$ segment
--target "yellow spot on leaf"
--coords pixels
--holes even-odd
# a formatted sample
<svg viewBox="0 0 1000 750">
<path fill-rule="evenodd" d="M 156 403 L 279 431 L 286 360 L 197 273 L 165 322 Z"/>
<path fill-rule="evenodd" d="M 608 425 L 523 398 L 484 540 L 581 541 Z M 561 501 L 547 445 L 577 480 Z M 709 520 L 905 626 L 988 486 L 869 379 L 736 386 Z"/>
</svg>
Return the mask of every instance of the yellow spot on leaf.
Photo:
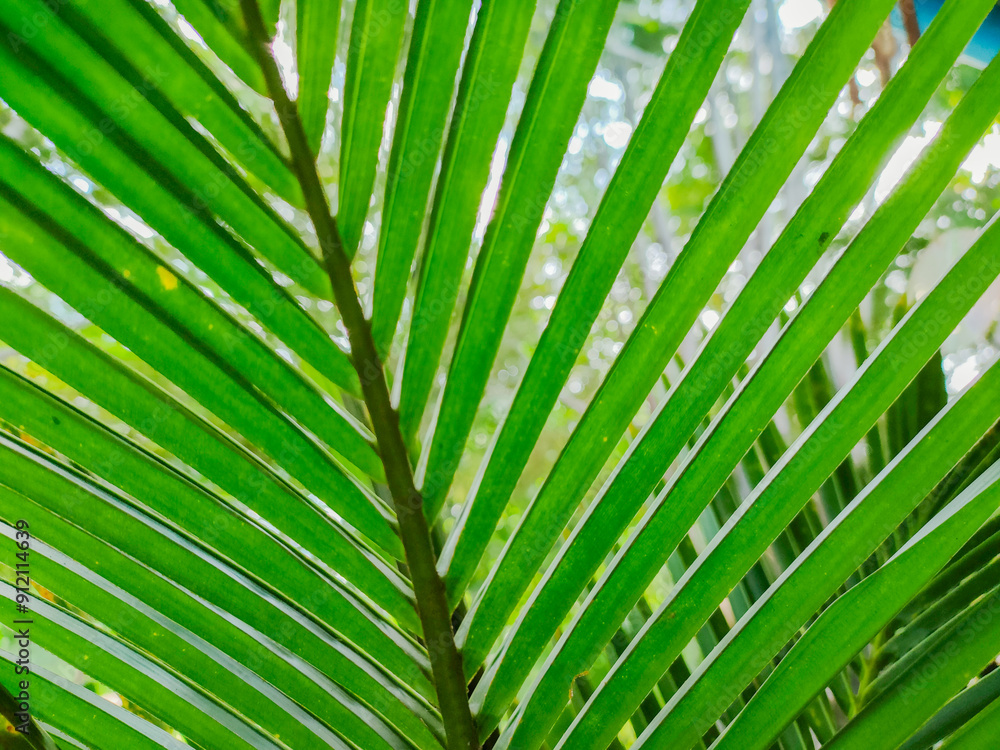
<svg viewBox="0 0 1000 750">
<path fill-rule="evenodd" d="M 56 599 L 55 595 L 49 590 L 43 587 L 36 583 L 34 583 L 37 592 L 40 597 L 46 600 L 54 603 Z"/>
<path fill-rule="evenodd" d="M 128 269 L 124 269 L 122 273 L 123 273 L 123 275 L 126 279 L 130 278 L 132 272 Z"/>
<path fill-rule="evenodd" d="M 167 291 L 171 291 L 177 288 L 178 282 L 177 278 L 166 268 L 162 266 L 158 266 L 156 270 L 158 276 L 163 286 Z"/>
</svg>

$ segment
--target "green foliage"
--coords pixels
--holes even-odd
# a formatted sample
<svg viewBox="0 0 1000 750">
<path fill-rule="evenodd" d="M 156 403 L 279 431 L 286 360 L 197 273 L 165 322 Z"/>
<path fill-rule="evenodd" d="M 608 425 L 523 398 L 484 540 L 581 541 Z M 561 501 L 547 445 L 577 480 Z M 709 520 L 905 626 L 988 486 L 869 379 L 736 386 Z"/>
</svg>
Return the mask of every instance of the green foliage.
<svg viewBox="0 0 1000 750">
<path fill-rule="evenodd" d="M 655 4 L 618 0 L 417 0 L 267 0 L 0 0 L 0 544 L 4 747 L 377 749 L 696 748 L 992 748 L 998 724 L 1000 366 L 993 364 L 1000 255 L 998 129 L 1000 58 L 977 72 L 958 60 L 995 0 L 948 0 L 904 60 L 887 21 L 894 0 L 842 0 L 792 33 L 793 20 L 814 6 L 797 0 L 709 0 Z M 28 701 L 13 668 L 30 653 Z M 30 702 L 30 734 L 18 734 L 20 701 Z M 30 647 L 16 630 L 30 618 Z"/>
</svg>

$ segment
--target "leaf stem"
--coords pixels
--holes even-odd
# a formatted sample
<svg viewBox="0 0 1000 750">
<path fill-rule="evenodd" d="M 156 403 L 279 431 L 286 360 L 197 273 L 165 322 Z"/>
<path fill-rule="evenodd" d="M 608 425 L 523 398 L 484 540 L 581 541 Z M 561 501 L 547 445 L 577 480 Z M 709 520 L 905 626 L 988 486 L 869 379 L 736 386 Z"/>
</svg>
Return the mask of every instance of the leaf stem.
<svg viewBox="0 0 1000 750">
<path fill-rule="evenodd" d="M 909 45 L 912 47 L 920 40 L 921 33 L 915 10 L 914 0 L 900 0 L 900 9 Z"/>
<path fill-rule="evenodd" d="M 400 534 L 409 568 L 448 743 L 449 750 L 478 750 L 478 734 L 471 712 L 463 666 L 455 641 L 443 582 L 436 570 L 436 559 L 429 526 L 423 511 L 423 499 L 416 487 L 397 413 L 392 405 L 383 367 L 354 285 L 350 266 L 336 222 L 331 213 L 296 106 L 289 100 L 273 57 L 257 0 L 240 0 L 254 50 L 289 145 L 293 167 L 305 197 L 306 207 L 316 230 L 336 304 L 348 333 L 353 363 L 358 373 L 395 508 Z"/>
</svg>

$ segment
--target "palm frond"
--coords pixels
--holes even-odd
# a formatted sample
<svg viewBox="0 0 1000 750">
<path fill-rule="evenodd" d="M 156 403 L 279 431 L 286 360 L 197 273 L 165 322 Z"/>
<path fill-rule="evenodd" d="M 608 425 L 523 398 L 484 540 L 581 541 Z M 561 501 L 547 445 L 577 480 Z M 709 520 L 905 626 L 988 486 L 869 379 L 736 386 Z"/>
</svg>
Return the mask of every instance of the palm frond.
<svg viewBox="0 0 1000 750">
<path fill-rule="evenodd" d="M 911 49 L 896 59 L 892 0 L 838 0 L 794 57 L 780 50 L 778 15 L 808 11 L 800 0 L 701 0 L 650 7 L 625 0 L 416 0 L 212 0 L 0 0 L 0 528 L 5 546 L 1 653 L 10 668 L 0 700 L 12 747 L 377 749 L 698 748 L 991 748 L 997 725 L 1000 368 L 988 335 L 972 342 L 976 377 L 954 372 L 954 343 L 1000 274 L 999 177 L 968 178 L 969 157 L 996 145 L 1000 56 L 984 53 L 1000 20 L 995 0 L 901 4 Z M 985 206 L 967 212 L 955 257 L 916 293 L 900 292 L 897 275 L 930 256 L 956 194 Z M 618 288 L 637 273 L 643 287 L 605 370 L 593 365 L 594 337 Z M 733 137 L 718 95 L 740 72 L 774 83 L 773 96 L 756 89 L 752 132 Z M 601 97 L 618 119 L 589 181 L 576 204 L 564 188 L 587 160 L 588 110 Z M 682 207 L 671 177 L 714 149 L 700 196 Z M 864 102 L 858 65 L 870 47 L 885 90 Z M 646 87 L 638 98 L 609 80 L 610 62 Z M 539 303 L 524 298 L 543 259 L 550 293 Z M 646 267 L 653 243 L 666 258 L 656 279 Z M 964 65 L 963 51 L 985 59 L 981 73 Z"/>
</svg>

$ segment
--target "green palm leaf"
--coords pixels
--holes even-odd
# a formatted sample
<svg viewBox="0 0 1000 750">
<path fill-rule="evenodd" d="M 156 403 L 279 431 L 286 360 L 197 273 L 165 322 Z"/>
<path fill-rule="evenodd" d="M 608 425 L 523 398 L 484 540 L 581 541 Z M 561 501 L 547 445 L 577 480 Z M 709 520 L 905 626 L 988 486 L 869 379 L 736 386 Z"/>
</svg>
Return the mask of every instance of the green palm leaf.
<svg viewBox="0 0 1000 750">
<path fill-rule="evenodd" d="M 976 72 L 960 62 L 972 38 L 981 50 L 1000 14 L 994 0 L 948 0 L 901 19 L 923 35 L 905 56 L 895 54 L 889 0 L 840 0 L 810 27 L 820 6 L 798 0 L 709 0 L 656 4 L 614 0 L 356 0 L 0 1 L 0 502 L 3 683 L 4 746 L 32 748 L 312 748 L 412 750 L 495 748 L 984 748 L 993 746 L 998 720 L 997 571 L 1000 386 L 990 288 L 1000 272 L 999 167 L 995 160 L 1000 58 Z"/>
</svg>

